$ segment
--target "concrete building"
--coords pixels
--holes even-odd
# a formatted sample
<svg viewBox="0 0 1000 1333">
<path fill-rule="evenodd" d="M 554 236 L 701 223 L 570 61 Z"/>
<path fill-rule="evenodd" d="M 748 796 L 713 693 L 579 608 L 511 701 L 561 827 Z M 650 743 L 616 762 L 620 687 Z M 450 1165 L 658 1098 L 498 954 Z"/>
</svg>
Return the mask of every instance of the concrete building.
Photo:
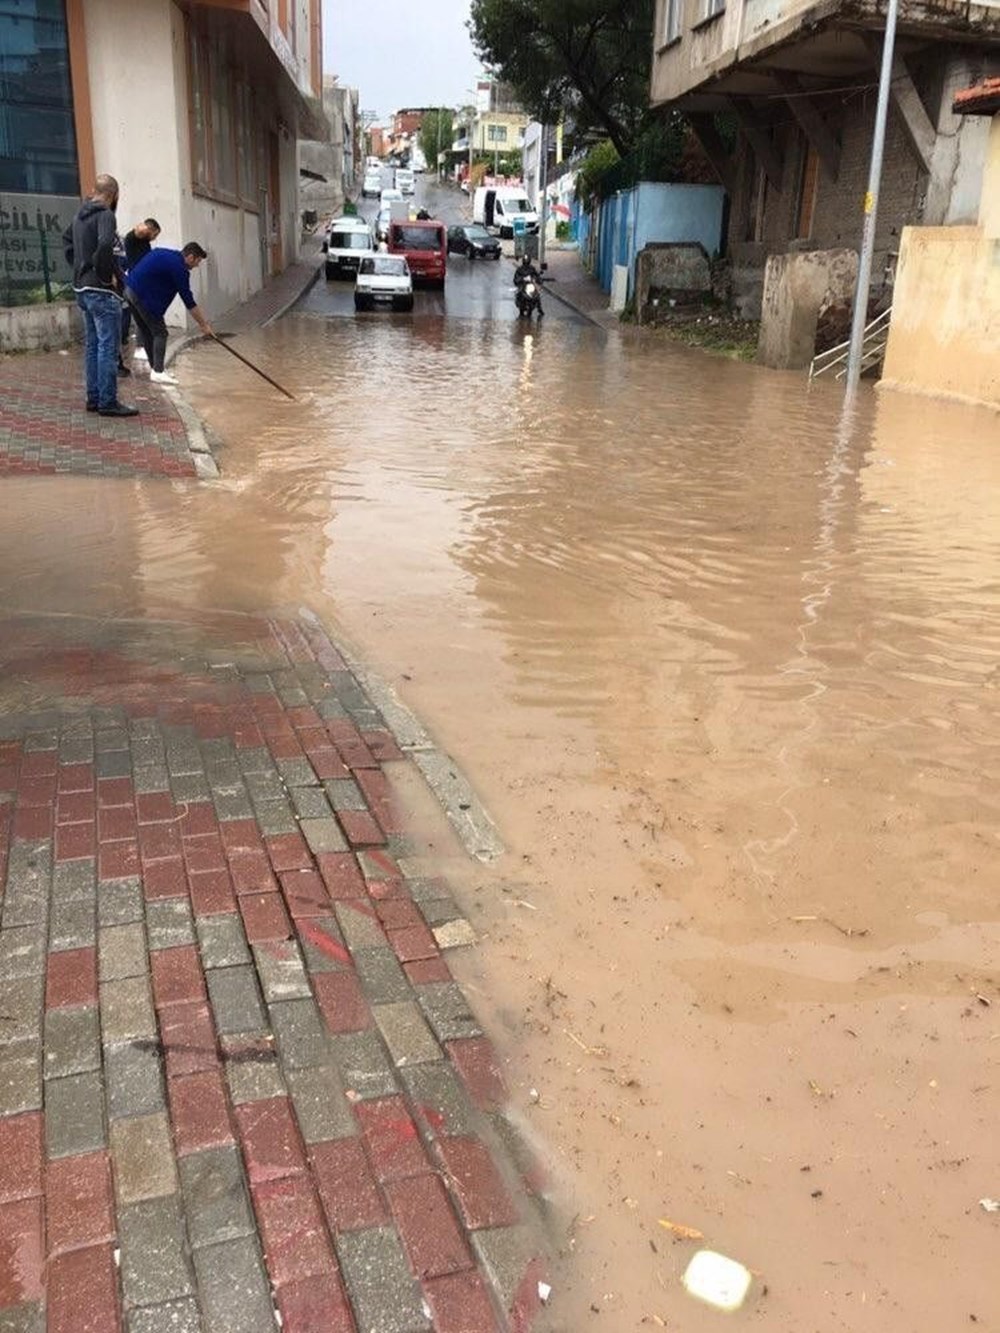
<svg viewBox="0 0 1000 1333">
<path fill-rule="evenodd" d="M 178 246 L 190 239 L 200 239 L 211 256 L 194 279 L 199 303 L 211 316 L 244 299 L 298 256 L 299 226 L 297 139 L 321 134 L 321 0 L 11 0 L 2 0 L 0 20 L 0 237 L 25 221 L 24 238 L 61 263 L 58 237 L 99 171 L 114 174 L 121 183 L 119 218 L 122 230 L 151 214 L 162 223 L 161 243 Z M 17 285 L 4 259 L 8 300 Z M 185 318 L 177 302 L 172 318 Z"/>
<path fill-rule="evenodd" d="M 743 314 L 759 315 L 766 259 L 771 254 L 859 246 L 885 16 L 882 0 L 657 0 L 651 90 L 652 104 L 684 111 L 730 197 L 727 249 L 733 268 L 734 301 Z M 1000 7 L 995 0 L 901 0 L 883 181 L 879 202 L 873 286 L 891 282 L 904 225 L 968 224 L 976 220 L 987 138 L 984 127 L 953 115 L 954 92 L 1000 67 Z M 728 143 L 718 127 L 729 122 L 736 141 Z"/>
<path fill-rule="evenodd" d="M 341 85 L 336 75 L 324 76 L 322 106 L 329 132 L 327 139 L 302 141 L 299 146 L 301 208 L 316 213 L 320 219 L 341 213 L 346 200 L 355 197 L 359 183 L 359 173 L 363 168 L 363 135 L 360 124 L 358 90 Z"/>
<path fill-rule="evenodd" d="M 882 385 L 1000 407 L 1000 151 L 1000 78 L 994 78 L 960 92 L 953 102 L 955 113 L 978 120 L 988 133 L 987 157 L 977 223 L 969 226 L 916 227 L 904 229 Z"/>
</svg>

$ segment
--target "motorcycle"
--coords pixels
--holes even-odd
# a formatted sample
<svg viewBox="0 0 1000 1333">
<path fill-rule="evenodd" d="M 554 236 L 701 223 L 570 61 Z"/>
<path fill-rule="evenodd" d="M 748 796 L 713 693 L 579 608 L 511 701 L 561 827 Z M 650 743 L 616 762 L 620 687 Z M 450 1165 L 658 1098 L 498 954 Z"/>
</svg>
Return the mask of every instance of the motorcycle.
<svg viewBox="0 0 1000 1333">
<path fill-rule="evenodd" d="M 544 314 L 541 307 L 540 285 L 543 279 L 539 276 L 535 278 L 529 278 L 515 279 L 516 288 L 515 297 L 519 318 L 531 318 L 536 312 L 541 318 Z"/>
</svg>

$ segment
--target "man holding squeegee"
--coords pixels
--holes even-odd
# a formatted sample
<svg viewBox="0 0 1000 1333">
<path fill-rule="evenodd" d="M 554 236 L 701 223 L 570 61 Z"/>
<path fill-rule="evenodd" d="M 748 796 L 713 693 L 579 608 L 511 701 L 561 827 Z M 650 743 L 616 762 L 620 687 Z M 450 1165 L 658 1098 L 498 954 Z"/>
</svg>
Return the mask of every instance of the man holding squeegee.
<svg viewBox="0 0 1000 1333">
<path fill-rule="evenodd" d="M 190 286 L 190 273 L 207 257 L 206 252 L 197 242 L 189 242 L 180 251 L 164 247 L 156 247 L 129 271 L 125 295 L 134 314 L 139 334 L 145 348 L 150 367 L 150 379 L 157 383 L 176 384 L 176 378 L 163 369 L 168 331 L 163 317 L 174 298 L 179 296 L 205 336 L 214 337 L 213 329 L 197 305 Z"/>
</svg>

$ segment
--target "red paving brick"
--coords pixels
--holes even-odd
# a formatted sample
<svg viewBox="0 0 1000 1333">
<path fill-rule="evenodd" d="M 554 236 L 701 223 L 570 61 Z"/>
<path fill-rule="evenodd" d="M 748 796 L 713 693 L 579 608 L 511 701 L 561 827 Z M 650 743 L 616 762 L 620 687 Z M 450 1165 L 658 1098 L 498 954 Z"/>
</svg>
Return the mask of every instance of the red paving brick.
<svg viewBox="0 0 1000 1333">
<path fill-rule="evenodd" d="M 42 1191 L 42 1142 L 43 1120 L 40 1111 L 0 1119 L 0 1204 L 24 1198 L 38 1196 Z"/>
<path fill-rule="evenodd" d="M 276 872 L 311 868 L 312 863 L 310 853 L 303 837 L 298 833 L 276 835 L 265 838 L 265 845 L 270 860 Z"/>
<path fill-rule="evenodd" d="M 335 1262 L 318 1201 L 312 1185 L 305 1174 L 255 1182 L 252 1188 L 253 1203 L 262 1237 L 265 1262 L 273 1284 L 280 1288 L 283 1284 L 335 1272 Z"/>
<path fill-rule="evenodd" d="M 292 938 L 292 927 L 280 893 L 267 893 L 265 894 L 246 894 L 240 897 L 239 904 L 247 940 L 252 944 L 268 940 L 282 940 Z"/>
<path fill-rule="evenodd" d="M 103 778 L 98 781 L 97 785 L 98 803 L 99 807 L 122 806 L 134 806 L 134 793 L 131 780 L 127 778 Z"/>
<path fill-rule="evenodd" d="M 282 1333 L 336 1333 L 355 1333 L 356 1328 L 343 1287 L 338 1277 L 329 1272 L 308 1279 L 288 1283 L 279 1288 L 276 1294 L 277 1305 L 282 1317 Z"/>
<path fill-rule="evenodd" d="M 96 815 L 96 800 L 92 792 L 61 792 L 57 798 L 56 817 L 57 825 L 93 821 Z"/>
<path fill-rule="evenodd" d="M 512 1225 L 518 1221 L 518 1213 L 488 1150 L 479 1140 L 464 1137 L 438 1139 L 436 1148 L 454 1192 L 464 1221 L 469 1230 Z"/>
<path fill-rule="evenodd" d="M 376 907 L 377 916 L 387 930 L 397 930 L 413 927 L 425 928 L 425 923 L 415 903 L 409 897 L 395 897 L 379 901 Z"/>
<path fill-rule="evenodd" d="M 211 871 L 200 874 L 194 874 L 189 877 L 189 886 L 192 909 L 196 916 L 205 916 L 236 911 L 237 900 L 229 870 L 215 872 Z"/>
<path fill-rule="evenodd" d="M 99 849 L 99 880 L 104 881 L 138 876 L 140 872 L 140 862 L 138 846 L 133 839 L 101 845 Z"/>
<path fill-rule="evenodd" d="M 421 1279 L 434 1277 L 472 1267 L 473 1259 L 440 1179 L 432 1173 L 389 1182 L 386 1186 L 386 1193 L 391 1211 L 414 1272 Z"/>
<path fill-rule="evenodd" d="M 422 1287 L 433 1317 L 435 1333 L 500 1333 L 488 1291 L 478 1273 L 463 1272 L 426 1281 Z"/>
<path fill-rule="evenodd" d="M 94 857 L 96 850 L 96 840 L 93 822 L 87 821 L 56 826 L 55 859 L 61 861 Z"/>
<path fill-rule="evenodd" d="M 61 766 L 58 773 L 58 781 L 59 791 L 67 793 L 94 792 L 96 779 L 94 769 L 91 764 L 71 764 Z"/>
<path fill-rule="evenodd" d="M 46 1171 L 46 1220 L 48 1251 L 51 1256 L 67 1250 L 96 1245 L 113 1239 L 115 1235 L 110 1172 L 106 1154 L 100 1151 L 86 1154 L 54 1159 L 48 1163 Z"/>
<path fill-rule="evenodd" d="M 281 888 L 291 914 L 294 919 L 330 915 L 332 908 L 331 899 L 321 878 L 317 872 L 311 870 L 285 872 L 279 877 Z"/>
<path fill-rule="evenodd" d="M 179 1003 L 202 1000 L 206 998 L 205 984 L 198 951 L 195 945 L 153 951 L 150 956 L 154 997 L 157 1008 Z"/>
<path fill-rule="evenodd" d="M 219 827 L 213 804 L 207 802 L 191 803 L 182 808 L 178 820 L 181 833 L 184 839 L 218 833 Z"/>
<path fill-rule="evenodd" d="M 500 1066 L 493 1044 L 485 1036 L 452 1040 L 446 1043 L 446 1048 L 473 1102 L 480 1110 L 489 1113 L 505 1105 L 509 1097 Z"/>
<path fill-rule="evenodd" d="M 401 1097 L 394 1096 L 357 1104 L 356 1112 L 376 1177 L 381 1183 L 427 1172 L 432 1169 L 414 1124 Z"/>
<path fill-rule="evenodd" d="M 387 1220 L 388 1214 L 360 1138 L 346 1138 L 312 1145 L 309 1150 L 311 1163 L 322 1203 L 330 1226 L 336 1231 L 348 1231 L 381 1225 Z"/>
<path fill-rule="evenodd" d="M 389 942 L 398 959 L 402 962 L 410 962 L 431 959 L 437 956 L 438 950 L 434 937 L 425 925 L 418 925 L 396 930 L 387 930 Z"/>
<path fill-rule="evenodd" d="M 42 1296 L 43 1245 L 42 1199 L 31 1198 L 0 1205 L 0 1310 L 24 1302 L 36 1301 Z"/>
<path fill-rule="evenodd" d="M 215 1070 L 168 1079 L 169 1101 L 177 1154 L 180 1156 L 207 1148 L 222 1146 L 233 1142 L 223 1078 L 219 1071 Z"/>
<path fill-rule="evenodd" d="M 287 1098 L 272 1098 L 236 1106 L 235 1111 L 248 1177 L 253 1184 L 303 1172 L 306 1165 L 301 1141 L 290 1103 Z"/>
<path fill-rule="evenodd" d="M 165 1056 L 167 1073 L 170 1078 L 216 1068 L 219 1062 L 214 1028 L 207 1004 L 203 1003 L 173 1004 L 159 1013 L 160 1034 Z"/>
<path fill-rule="evenodd" d="M 50 1263 L 47 1276 L 47 1333 L 119 1333 L 122 1327 L 118 1301 L 117 1270 L 111 1245 L 103 1245 L 58 1255 Z"/>
<path fill-rule="evenodd" d="M 144 866 L 142 878 L 144 895 L 147 901 L 168 898 L 185 897 L 188 892 L 188 883 L 183 863 L 179 858 L 172 858 L 149 863 Z"/>
<path fill-rule="evenodd" d="M 372 815 L 365 811 L 339 810 L 337 816 L 346 837 L 352 847 L 365 847 L 383 845 L 386 841 L 386 835 Z"/>
<path fill-rule="evenodd" d="M 364 880 L 353 856 L 349 853 L 320 853 L 315 857 L 331 900 L 363 899 L 367 897 Z"/>
<path fill-rule="evenodd" d="M 100 807 L 98 814 L 98 835 L 102 843 L 110 842 L 125 838 L 136 838 L 138 831 L 138 827 L 135 812 L 130 806 L 122 806 Z"/>
<path fill-rule="evenodd" d="M 277 884 L 265 851 L 239 849 L 228 853 L 229 868 L 236 893 L 273 891 Z"/>
<path fill-rule="evenodd" d="M 138 793 L 135 798 L 138 820 L 139 824 L 172 821 L 178 816 L 170 792 L 153 792 L 151 793 Z"/>
<path fill-rule="evenodd" d="M 411 983 L 416 986 L 430 983 L 451 981 L 453 978 L 449 968 L 443 957 L 438 956 L 430 959 L 422 959 L 404 963 L 403 968 Z"/>
<path fill-rule="evenodd" d="M 318 974 L 313 977 L 313 984 L 317 1002 L 329 1029 L 334 1033 L 345 1033 L 361 1031 L 371 1026 L 372 1020 L 371 1011 L 356 974 L 352 969 Z"/>
<path fill-rule="evenodd" d="M 97 1000 L 97 973 L 96 950 L 92 947 L 49 954 L 47 962 L 45 1003 L 47 1008 L 57 1008 L 79 1005 L 95 1004 Z"/>
</svg>

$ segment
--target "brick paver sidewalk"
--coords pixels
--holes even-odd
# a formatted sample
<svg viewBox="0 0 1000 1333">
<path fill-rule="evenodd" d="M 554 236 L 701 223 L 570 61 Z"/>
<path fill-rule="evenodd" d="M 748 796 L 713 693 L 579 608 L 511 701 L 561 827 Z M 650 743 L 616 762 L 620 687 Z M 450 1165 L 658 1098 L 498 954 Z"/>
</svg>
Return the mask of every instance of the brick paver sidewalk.
<svg viewBox="0 0 1000 1333">
<path fill-rule="evenodd" d="M 197 473 L 185 426 L 169 397 L 138 374 L 119 382 L 123 400 L 140 407 L 139 417 L 116 419 L 86 412 L 82 354 L 78 347 L 67 354 L 43 353 L 0 358 L 0 476 L 63 473 L 111 476 L 193 477 Z"/>
<path fill-rule="evenodd" d="M 212 624 L 95 624 L 19 619 L 0 624 L 0 1273 L 0 1329 L 57 1333 L 256 1333 L 282 1327 L 286 1333 L 490 1333 L 531 1328 L 539 1309 L 538 1179 L 503 1115 L 504 1088 L 496 1057 L 440 950 L 443 939 L 469 931 L 442 882 L 413 877 L 413 852 L 393 805 L 390 775 L 405 758 L 334 647 L 314 628 L 231 617 Z"/>
</svg>

